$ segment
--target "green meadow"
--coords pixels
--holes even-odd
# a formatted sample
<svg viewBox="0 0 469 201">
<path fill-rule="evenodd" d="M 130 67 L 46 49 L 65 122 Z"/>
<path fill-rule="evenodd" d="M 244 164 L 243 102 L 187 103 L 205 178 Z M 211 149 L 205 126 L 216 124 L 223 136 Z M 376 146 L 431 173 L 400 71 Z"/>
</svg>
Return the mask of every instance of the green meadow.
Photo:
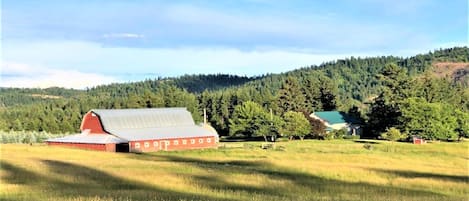
<svg viewBox="0 0 469 201">
<path fill-rule="evenodd" d="M 420 145 L 384 141 L 348 140 L 337 140 L 327 141 L 305 140 L 306 141 L 278 142 L 273 149 L 260 149 L 261 142 L 244 142 L 224 143 L 219 149 L 197 150 L 135 154 L 131 153 L 111 153 L 52 147 L 39 144 L 28 145 L 20 144 L 1 144 L 0 200 L 107 200 L 214 200 L 237 201 L 254 200 L 258 201 L 275 200 L 349 200 L 353 201 L 374 200 L 397 200 L 401 201 L 414 200 L 436 201 L 447 200 L 469 200 L 469 142 L 453 143 L 437 142 Z"/>
</svg>

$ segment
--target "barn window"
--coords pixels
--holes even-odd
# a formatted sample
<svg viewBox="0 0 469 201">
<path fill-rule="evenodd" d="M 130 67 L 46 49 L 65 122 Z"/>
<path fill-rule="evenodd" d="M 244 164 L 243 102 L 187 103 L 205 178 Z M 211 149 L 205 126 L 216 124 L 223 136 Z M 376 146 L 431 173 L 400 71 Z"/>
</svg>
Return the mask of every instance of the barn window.
<svg viewBox="0 0 469 201">
<path fill-rule="evenodd" d="M 174 140 L 173 143 L 173 145 L 178 145 L 179 143 L 179 141 L 178 140 Z"/>
<path fill-rule="evenodd" d="M 202 144 L 203 143 L 203 139 L 201 139 L 203 138 L 199 139 L 199 144 Z"/>
<path fill-rule="evenodd" d="M 147 148 L 151 145 L 150 144 L 149 142 L 144 142 L 144 147 Z"/>
<path fill-rule="evenodd" d="M 187 140 L 183 139 L 185 140 L 182 140 L 182 144 L 185 145 L 187 144 Z"/>
<path fill-rule="evenodd" d="M 195 144 L 195 139 L 191 139 L 191 144 Z"/>
<path fill-rule="evenodd" d="M 156 141 L 153 142 L 154 147 L 158 147 L 158 142 Z"/>
<path fill-rule="evenodd" d="M 138 148 L 136 149 L 140 148 L 140 143 L 136 142 L 138 143 L 135 143 L 135 148 Z"/>
<path fill-rule="evenodd" d="M 206 143 L 211 143 L 211 139 L 209 138 L 208 137 L 206 141 L 208 142 Z"/>
<path fill-rule="evenodd" d="M 170 145 L 170 141 L 165 141 L 165 145 L 168 146 Z"/>
</svg>

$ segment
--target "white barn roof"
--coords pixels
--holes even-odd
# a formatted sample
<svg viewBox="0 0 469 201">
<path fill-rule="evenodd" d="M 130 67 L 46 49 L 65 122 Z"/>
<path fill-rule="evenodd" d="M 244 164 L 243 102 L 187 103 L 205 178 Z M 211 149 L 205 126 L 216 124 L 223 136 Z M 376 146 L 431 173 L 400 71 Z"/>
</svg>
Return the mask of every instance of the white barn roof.
<svg viewBox="0 0 469 201">
<path fill-rule="evenodd" d="M 47 140 L 49 142 L 87 143 L 101 144 L 114 143 L 126 143 L 129 141 L 167 139 L 197 137 L 207 137 L 212 136 L 218 138 L 218 135 L 214 129 L 210 129 L 195 125 L 190 112 L 185 108 L 145 108 L 143 109 L 97 109 L 91 110 L 92 114 L 98 116 L 105 132 L 110 134 L 88 134 L 85 129 L 82 134 L 68 136 Z"/>
<path fill-rule="evenodd" d="M 195 126 L 191 113 L 184 108 L 145 108 L 141 109 L 117 109 L 107 110 L 97 109 L 90 111 L 99 116 L 100 120 L 105 131 L 109 132 L 113 130 L 128 129 L 157 128 L 165 127 L 186 126 Z"/>
<path fill-rule="evenodd" d="M 195 125 L 194 121 L 190 112 L 185 108 L 145 108 L 141 109 L 117 109 L 107 110 L 97 109 L 90 111 L 99 117 L 104 130 L 111 134 L 130 141 L 160 139 L 170 139 L 177 138 L 219 136 L 215 131 Z"/>
</svg>

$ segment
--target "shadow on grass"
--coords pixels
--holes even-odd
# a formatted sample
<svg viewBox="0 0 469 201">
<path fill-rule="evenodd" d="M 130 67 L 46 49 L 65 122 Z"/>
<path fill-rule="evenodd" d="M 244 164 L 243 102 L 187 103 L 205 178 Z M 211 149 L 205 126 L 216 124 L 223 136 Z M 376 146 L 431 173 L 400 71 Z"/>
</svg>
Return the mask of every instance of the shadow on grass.
<svg viewBox="0 0 469 201">
<path fill-rule="evenodd" d="M 221 200 L 230 201 L 227 199 L 222 199 L 186 192 L 179 192 L 163 189 L 140 182 L 128 180 L 111 175 L 105 172 L 84 166 L 65 162 L 50 160 L 44 160 L 40 161 L 49 168 L 48 175 L 39 174 L 7 162 L 2 161 L 2 169 L 7 173 L 1 178 L 5 183 L 23 185 L 32 192 L 25 192 L 18 195 L 12 195 L 6 198 L 8 200 L 31 200 L 33 195 L 35 200 L 51 200 L 74 199 L 81 197 L 81 200 L 97 200 L 101 199 L 110 200 Z M 158 179 L 156 178 L 147 178 L 150 179 Z"/>
<path fill-rule="evenodd" d="M 197 174 L 187 175 L 195 184 L 207 188 L 212 191 L 218 191 L 223 190 L 229 193 L 253 194 L 266 197 L 261 200 L 448 200 L 448 196 L 428 191 L 402 188 L 393 186 L 384 186 L 361 182 L 349 182 L 315 176 L 310 174 L 286 169 L 264 161 L 243 161 L 239 160 L 225 161 L 215 161 L 196 158 L 168 155 L 163 155 L 156 156 L 148 154 L 130 156 L 134 159 L 175 162 L 202 169 L 206 169 L 208 173 L 203 175 Z M 233 180 L 229 175 L 233 173 L 244 178 L 256 178 L 255 176 L 267 177 L 265 184 L 256 185 L 244 184 Z"/>
<path fill-rule="evenodd" d="M 261 142 L 266 140 L 262 137 L 251 137 L 233 136 L 225 136 L 221 138 L 220 137 L 220 142 L 253 142 L 257 141 Z"/>
<path fill-rule="evenodd" d="M 219 161 L 170 155 L 129 154 L 129 158 L 147 161 L 161 161 L 172 162 L 207 170 L 207 174 L 200 174 L 192 173 L 183 175 L 195 185 L 202 188 L 201 192 L 211 191 L 229 194 L 234 199 L 225 199 L 188 192 L 181 192 L 164 189 L 141 182 L 124 179 L 96 169 L 81 165 L 55 160 L 44 160 L 38 161 L 48 168 L 43 175 L 2 160 L 2 182 L 21 185 L 29 190 L 20 195 L 12 195 L 5 200 L 31 200 L 32 195 L 38 200 L 49 200 L 74 199 L 78 197 L 87 200 L 99 198 L 113 200 L 231 200 L 235 201 L 247 200 L 240 197 L 253 195 L 253 200 L 454 200 L 453 198 L 432 192 L 421 190 L 406 189 L 393 186 L 383 186 L 366 183 L 360 183 L 348 182 L 316 176 L 306 173 L 286 169 L 264 161 L 249 161 L 239 160 Z M 460 182 L 467 182 L 467 177 L 420 173 L 420 177 L 429 177 L 439 179 L 445 179 Z M 248 178 L 263 180 L 267 178 L 265 182 L 258 185 L 253 185 L 235 181 L 234 177 L 230 177 L 232 173 Z M 395 174 L 399 176 L 417 175 L 413 172 L 407 172 L 384 170 L 374 170 L 390 174 Z"/>
<path fill-rule="evenodd" d="M 380 142 L 376 142 L 375 140 L 354 140 L 355 143 L 370 144 L 380 144 Z"/>
<path fill-rule="evenodd" d="M 371 170 L 380 173 L 396 176 L 408 178 L 425 178 L 439 180 L 443 180 L 453 182 L 460 182 L 469 184 L 469 176 L 449 175 L 440 174 L 432 173 L 419 172 L 406 170 L 399 170 L 379 169 L 369 169 Z"/>
</svg>

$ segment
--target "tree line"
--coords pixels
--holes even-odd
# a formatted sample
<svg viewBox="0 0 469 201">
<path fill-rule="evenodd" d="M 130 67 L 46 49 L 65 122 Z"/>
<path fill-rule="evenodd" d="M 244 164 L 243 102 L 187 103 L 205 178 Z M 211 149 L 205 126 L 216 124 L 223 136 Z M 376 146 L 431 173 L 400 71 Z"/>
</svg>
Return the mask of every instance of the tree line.
<svg viewBox="0 0 469 201">
<path fill-rule="evenodd" d="M 314 134 L 323 132 L 306 114 L 317 111 L 339 110 L 352 114 L 366 122 L 366 136 L 371 137 L 378 137 L 390 128 L 397 128 L 404 133 L 420 135 L 433 139 L 453 138 L 458 135 L 467 135 L 467 114 L 469 110 L 468 87 L 448 78 L 435 77 L 428 73 L 435 61 L 464 62 L 469 61 L 469 48 L 449 48 L 407 58 L 392 57 L 352 58 L 324 63 L 320 65 L 307 67 L 281 74 L 269 74 L 251 78 L 226 75 L 188 75 L 177 78 L 160 78 L 138 82 L 105 85 L 83 90 L 71 90 L 58 88 L 48 89 L 20 89 L 0 88 L 0 130 L 19 130 L 46 131 L 54 133 L 70 133 L 77 132 L 83 115 L 92 108 L 116 109 L 120 108 L 187 107 L 196 121 L 200 122 L 205 108 L 209 117 L 209 123 L 222 135 L 260 136 L 264 133 L 279 133 L 300 138 L 304 137 L 303 133 Z M 259 114 L 251 123 L 242 122 L 249 119 L 244 113 Z M 238 128 L 244 125 L 258 125 L 252 128 Z M 31 96 L 31 94 L 54 95 L 50 96 Z M 303 128 L 302 132 L 292 128 Z M 431 130 L 426 126 L 417 126 L 422 125 L 431 125 Z M 437 122 L 447 122 L 440 126 Z M 430 118 L 433 122 L 424 121 Z"/>
</svg>

